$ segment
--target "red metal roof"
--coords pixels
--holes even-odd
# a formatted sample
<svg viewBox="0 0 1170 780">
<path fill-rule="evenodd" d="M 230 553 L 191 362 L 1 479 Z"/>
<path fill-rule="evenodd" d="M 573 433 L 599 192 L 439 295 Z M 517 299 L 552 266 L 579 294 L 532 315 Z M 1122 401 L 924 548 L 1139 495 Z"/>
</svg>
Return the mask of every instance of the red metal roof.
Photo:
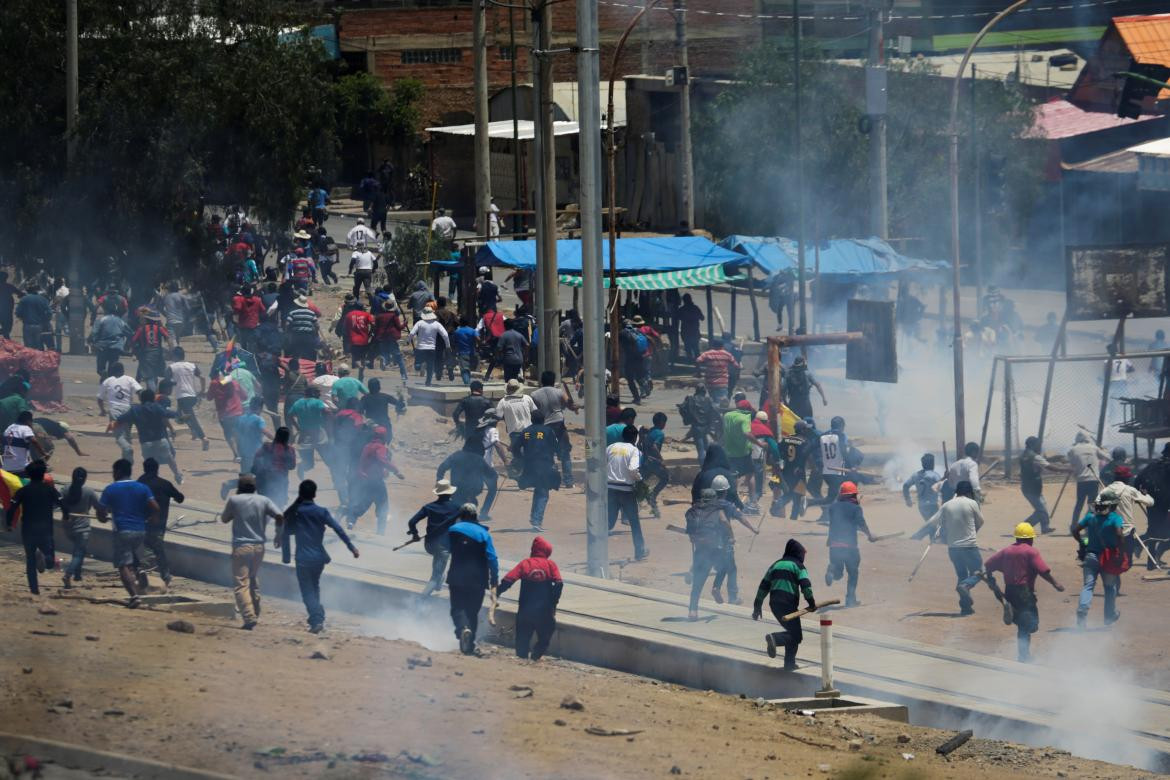
<svg viewBox="0 0 1170 780">
<path fill-rule="evenodd" d="M 1073 137 L 1158 118 L 1158 115 L 1144 115 L 1138 119 L 1121 118 L 1111 113 L 1086 111 L 1065 100 L 1055 99 L 1037 107 L 1033 129 L 1039 137 L 1054 140 Z"/>
<path fill-rule="evenodd" d="M 1170 14 L 1116 17 L 1112 20 L 1129 52 L 1136 61 L 1143 64 L 1157 64 L 1170 66 Z M 1170 90 L 1163 89 L 1158 96 L 1159 101 L 1170 98 Z"/>
</svg>

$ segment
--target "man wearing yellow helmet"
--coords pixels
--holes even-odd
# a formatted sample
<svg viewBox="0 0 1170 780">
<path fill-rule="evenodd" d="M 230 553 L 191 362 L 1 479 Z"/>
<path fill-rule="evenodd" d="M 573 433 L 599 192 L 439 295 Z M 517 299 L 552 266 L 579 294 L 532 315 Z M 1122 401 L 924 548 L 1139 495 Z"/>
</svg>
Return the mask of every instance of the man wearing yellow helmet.
<svg viewBox="0 0 1170 780">
<path fill-rule="evenodd" d="M 1014 528 L 1015 543 L 992 555 L 984 564 L 986 576 L 991 584 L 993 572 L 1000 571 L 1004 578 L 1004 624 L 1016 624 L 1017 631 L 1018 661 L 1025 662 L 1030 660 L 1030 637 L 1038 628 L 1038 607 L 1034 589 L 1036 577 L 1040 576 L 1050 583 L 1058 592 L 1064 592 L 1064 587 L 1057 582 L 1038 550 L 1032 546 L 1037 534 L 1032 525 L 1023 521 Z"/>
</svg>

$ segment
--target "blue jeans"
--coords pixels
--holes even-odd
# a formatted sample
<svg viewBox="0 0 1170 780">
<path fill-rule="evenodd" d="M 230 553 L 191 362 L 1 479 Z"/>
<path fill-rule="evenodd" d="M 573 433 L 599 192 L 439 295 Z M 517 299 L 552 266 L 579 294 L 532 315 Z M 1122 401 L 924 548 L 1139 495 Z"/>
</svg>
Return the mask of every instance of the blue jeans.
<svg viewBox="0 0 1170 780">
<path fill-rule="evenodd" d="M 721 387 L 709 387 L 708 389 L 712 402 L 718 407 L 725 407 L 729 401 L 729 392 L 727 386 Z"/>
<path fill-rule="evenodd" d="M 542 525 L 546 507 L 549 501 L 550 490 L 546 488 L 534 487 L 530 516 L 531 525 L 538 526 Z"/>
<path fill-rule="evenodd" d="M 709 445 L 708 435 L 705 430 L 695 426 L 690 426 L 691 435 L 695 445 L 697 454 L 698 462 L 701 467 L 705 459 L 707 450 Z"/>
<path fill-rule="evenodd" d="M 827 574 L 834 580 L 840 580 L 844 574 L 847 578 L 846 587 L 846 604 L 849 605 L 857 601 L 856 592 L 859 576 L 860 554 L 859 547 L 830 547 Z"/>
<path fill-rule="evenodd" d="M 635 557 L 642 558 L 646 553 L 638 512 L 637 500 L 632 490 L 620 490 L 608 488 L 608 527 L 612 531 L 616 524 L 620 513 L 630 525 L 633 542 Z"/>
<path fill-rule="evenodd" d="M 1106 620 L 1110 621 L 1116 617 L 1116 600 L 1120 587 L 1120 575 L 1101 573 L 1098 556 L 1094 553 L 1087 553 L 1083 563 L 1083 588 L 1079 598 L 1077 613 L 1079 618 L 1086 616 L 1090 608 L 1098 576 L 1102 580 L 1105 600 L 1104 610 Z"/>
<path fill-rule="evenodd" d="M 443 579 L 450 557 L 449 536 L 445 533 L 438 537 L 424 539 L 424 545 L 426 552 L 432 556 L 432 570 L 431 577 L 421 594 L 425 598 L 441 588 Z"/>
<path fill-rule="evenodd" d="M 1030 524 L 1043 530 L 1048 530 L 1050 523 L 1050 518 L 1049 511 L 1043 494 L 1034 494 L 1026 492 L 1022 494 L 1032 507 L 1033 511 L 1025 521 Z"/>
<path fill-rule="evenodd" d="M 403 382 L 407 381 L 407 371 L 405 359 L 398 341 L 386 341 L 380 343 L 380 355 L 384 365 L 397 365 L 400 371 Z"/>
<path fill-rule="evenodd" d="M 474 353 L 457 353 L 456 357 L 461 379 L 464 385 L 469 385 L 471 381 L 471 371 L 474 357 Z"/>
<path fill-rule="evenodd" d="M 308 613 L 308 621 L 310 626 L 320 626 L 324 624 L 325 618 L 325 612 L 320 599 L 320 580 L 325 564 L 321 563 L 303 563 L 299 561 L 296 564 L 296 574 L 303 601 Z"/>
<path fill-rule="evenodd" d="M 961 611 L 970 611 L 973 607 L 973 602 L 967 590 L 980 581 L 981 577 L 977 576 L 984 566 L 978 547 L 949 547 L 948 553 L 956 573 L 959 592 L 959 602 Z"/>
<path fill-rule="evenodd" d="M 72 578 L 80 581 L 82 574 L 82 569 L 87 550 L 90 531 L 88 529 L 80 531 L 66 530 L 66 535 L 72 546 L 72 557 L 64 572 Z"/>
</svg>

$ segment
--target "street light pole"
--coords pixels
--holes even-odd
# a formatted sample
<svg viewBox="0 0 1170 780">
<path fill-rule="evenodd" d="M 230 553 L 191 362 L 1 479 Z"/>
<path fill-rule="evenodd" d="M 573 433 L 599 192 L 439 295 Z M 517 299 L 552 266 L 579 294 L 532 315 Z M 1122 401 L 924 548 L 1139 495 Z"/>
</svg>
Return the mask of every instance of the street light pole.
<svg viewBox="0 0 1170 780">
<path fill-rule="evenodd" d="M 956 445 L 956 454 L 965 444 L 965 402 L 960 280 L 959 159 L 959 141 L 958 112 L 960 84 L 974 50 L 986 35 L 992 29 L 1003 19 L 1028 3 L 1030 0 L 1018 0 L 990 20 L 973 39 L 966 51 L 953 79 L 951 96 L 949 129 L 950 139 L 949 159 L 951 222 L 953 331 L 953 359 Z"/>
<path fill-rule="evenodd" d="M 76 159 L 79 104 L 78 0 L 66 0 L 66 73 L 67 77 L 66 90 L 67 109 L 66 114 L 66 158 L 68 175 L 73 176 Z M 70 291 L 68 328 L 70 354 L 79 355 L 85 353 L 84 321 L 85 309 L 81 280 L 81 237 L 74 231 L 70 231 L 68 277 Z"/>
<path fill-rule="evenodd" d="M 474 160 L 476 224 L 480 235 L 489 234 L 488 215 L 490 204 L 490 148 L 488 102 L 488 80 L 486 56 L 486 0 L 476 0 L 474 8 L 473 33 L 474 122 L 475 128 Z"/>
<path fill-rule="evenodd" d="M 804 165 L 802 146 L 801 65 L 801 26 L 798 0 L 793 0 L 792 4 L 794 77 L 794 148 L 797 170 L 798 228 L 797 242 L 798 260 L 797 279 L 798 283 L 799 327 L 802 333 L 807 333 L 805 239 L 805 218 Z"/>
<path fill-rule="evenodd" d="M 598 0 L 577 0 L 579 124 L 580 211 L 584 337 L 586 497 L 587 564 L 590 576 L 608 578 L 608 515 L 604 427 L 604 335 L 602 299 L 603 291 L 600 220 L 601 202 L 600 70 L 599 61 Z"/>
</svg>

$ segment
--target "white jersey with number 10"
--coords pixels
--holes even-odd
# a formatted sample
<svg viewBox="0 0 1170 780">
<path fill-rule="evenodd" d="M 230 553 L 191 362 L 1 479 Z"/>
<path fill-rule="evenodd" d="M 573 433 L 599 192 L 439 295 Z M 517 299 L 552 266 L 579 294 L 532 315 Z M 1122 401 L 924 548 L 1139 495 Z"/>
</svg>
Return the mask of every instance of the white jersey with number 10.
<svg viewBox="0 0 1170 780">
<path fill-rule="evenodd" d="M 835 433 L 825 433 L 820 438 L 820 442 L 824 474 L 841 474 L 845 472 L 844 454 L 841 450 L 839 436 Z"/>
</svg>

